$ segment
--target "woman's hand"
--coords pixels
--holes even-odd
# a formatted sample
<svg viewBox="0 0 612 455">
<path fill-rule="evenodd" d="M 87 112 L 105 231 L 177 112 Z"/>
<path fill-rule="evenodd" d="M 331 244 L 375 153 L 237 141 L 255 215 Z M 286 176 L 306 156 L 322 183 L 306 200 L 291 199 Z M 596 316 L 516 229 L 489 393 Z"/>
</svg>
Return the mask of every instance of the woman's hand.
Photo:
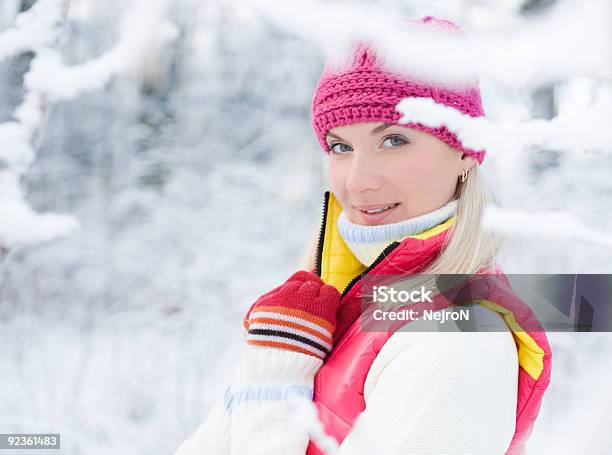
<svg viewBox="0 0 612 455">
<path fill-rule="evenodd" d="M 297 271 L 285 283 L 260 297 L 251 307 L 244 318 L 243 324 L 246 330 L 246 341 L 251 345 L 266 348 L 292 351 L 313 356 L 323 360 L 332 349 L 332 339 L 336 324 L 336 313 L 341 303 L 341 295 L 333 286 L 327 285 L 315 274 L 305 271 Z"/>
</svg>

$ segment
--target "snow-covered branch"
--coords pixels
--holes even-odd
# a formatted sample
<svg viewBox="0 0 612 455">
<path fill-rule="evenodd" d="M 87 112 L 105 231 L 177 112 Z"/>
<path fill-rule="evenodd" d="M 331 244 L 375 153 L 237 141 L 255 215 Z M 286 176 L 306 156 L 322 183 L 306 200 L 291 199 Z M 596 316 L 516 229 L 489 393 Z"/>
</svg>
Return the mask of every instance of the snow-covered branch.
<svg viewBox="0 0 612 455">
<path fill-rule="evenodd" d="M 151 49 L 156 49 L 173 40 L 176 35 L 175 28 L 165 19 L 168 3 L 164 0 L 134 2 L 125 14 L 121 27 L 121 37 L 116 46 L 96 58 L 76 66 L 68 66 L 63 63 L 60 52 L 54 46 L 58 40 L 61 22 L 67 17 L 67 0 L 40 0 L 33 8 L 17 17 L 16 27 L 0 35 L 0 58 L 17 54 L 26 50 L 36 53 L 24 78 L 26 92 L 22 102 L 13 113 L 14 120 L 0 125 L 0 158 L 7 168 L 0 174 L 0 184 L 4 189 L 0 199 L 0 213 L 6 221 L 0 227 L 0 244 L 6 248 L 14 244 L 50 239 L 67 233 L 79 225 L 77 220 L 70 216 L 51 214 L 35 214 L 23 199 L 19 181 L 35 158 L 34 140 L 40 131 L 45 113 L 51 103 L 75 98 L 85 92 L 103 88 L 116 75 L 138 70 Z"/>
<path fill-rule="evenodd" d="M 296 396 L 291 398 L 288 404 L 291 409 L 290 416 L 292 416 L 292 426 L 298 430 L 308 434 L 309 436 L 326 455 L 339 455 L 339 446 L 335 440 L 325 432 L 323 426 L 318 417 L 316 407 L 310 400 L 303 397 Z"/>
<path fill-rule="evenodd" d="M 66 234 L 78 226 L 78 221 L 70 216 L 55 214 L 37 214 L 29 206 L 23 197 L 20 180 L 35 157 L 34 140 L 42 121 L 47 104 L 42 93 L 26 90 L 22 104 L 15 109 L 13 116 L 14 120 L 0 124 L 0 161 L 4 166 L 0 175 L 0 211 L 3 221 L 0 225 L 0 246 L 4 252 L 14 245 L 46 240 Z M 66 19 L 68 8 L 68 0 L 41 0 L 30 9 L 17 17 L 15 27 L 0 35 L 0 59 L 18 54 L 25 51 L 42 52 L 57 43 L 62 24 Z"/>
<path fill-rule="evenodd" d="M 72 99 L 83 93 L 103 88 L 114 76 L 126 73 L 138 73 L 141 69 L 141 65 L 146 62 L 149 53 L 169 44 L 177 37 L 176 28 L 166 18 L 168 2 L 164 0 L 150 1 L 141 0 L 134 3 L 122 19 L 119 41 L 114 47 L 97 57 L 81 64 L 70 66 L 63 64 L 60 52 L 47 48 L 37 54 L 25 79 L 25 86 L 31 91 L 43 94 L 51 102 Z"/>
<path fill-rule="evenodd" d="M 398 19 L 402 14 L 389 8 L 361 5 L 357 8 L 348 2 L 329 2 L 309 0 L 298 0 L 284 3 L 265 0 L 236 0 L 235 5 L 251 7 L 271 20 L 280 28 L 297 35 L 317 46 L 330 61 L 342 62 L 350 43 L 359 40 L 374 43 L 386 65 L 392 69 L 407 70 L 413 75 L 446 85 L 461 85 L 475 77 L 490 78 L 510 86 L 530 88 L 578 76 L 591 76 L 610 81 L 612 77 L 612 41 L 610 37 L 611 3 L 605 0 L 595 0 L 587 2 L 564 1 L 546 15 L 529 20 L 517 20 L 498 30 L 478 29 L 470 24 L 459 24 L 467 33 L 466 39 L 458 39 L 458 35 L 451 33 L 443 35 L 419 28 L 410 27 L 403 21 Z"/>
<path fill-rule="evenodd" d="M 18 15 L 15 22 L 15 26 L 6 31 L 0 33 L 0 61 L 6 58 L 28 51 L 33 51 L 42 47 L 53 44 L 56 34 L 56 30 L 63 20 L 65 14 L 66 0 L 40 0 L 28 10 Z"/>
<path fill-rule="evenodd" d="M 60 235 L 66 234 L 79 227 L 78 221 L 73 217 L 52 213 L 35 213 L 24 200 L 16 174 L 3 169 L 0 173 L 0 214 L 2 214 L 2 223 L 0 229 L 0 245 L 9 246 L 49 240 Z"/>
<path fill-rule="evenodd" d="M 612 92 L 604 92 L 596 99 L 589 108 L 569 113 L 563 113 L 550 120 L 540 119 L 533 119 L 520 123 L 499 123 L 484 117 L 472 117 L 448 106 L 437 103 L 430 98 L 406 98 L 399 102 L 396 109 L 402 113 L 401 123 L 416 122 L 435 128 L 446 125 L 456 134 L 464 146 L 476 150 L 486 150 L 493 155 L 497 153 L 511 153 L 530 147 L 549 150 L 570 151 L 578 149 L 608 152 L 612 154 L 612 131 L 609 127 L 609 120 L 612 116 Z"/>
<path fill-rule="evenodd" d="M 340 447 L 334 438 L 327 434 L 318 416 L 316 407 L 311 400 L 298 396 L 291 398 L 288 404 L 291 410 L 292 426 L 297 429 L 308 435 L 311 440 L 327 455 L 340 455 Z M 359 454 L 375 455 L 379 453 L 378 449 L 379 445 L 376 441 L 375 436 L 365 426 L 362 414 L 356 420 L 351 432 L 352 441 L 358 441 L 360 448 Z"/>
</svg>

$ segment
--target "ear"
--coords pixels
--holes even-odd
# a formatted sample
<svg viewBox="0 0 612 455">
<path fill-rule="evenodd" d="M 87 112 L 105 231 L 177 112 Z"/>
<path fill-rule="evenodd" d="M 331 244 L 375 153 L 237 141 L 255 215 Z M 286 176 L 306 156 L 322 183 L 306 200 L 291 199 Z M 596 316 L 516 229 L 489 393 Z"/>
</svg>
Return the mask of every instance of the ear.
<svg viewBox="0 0 612 455">
<path fill-rule="evenodd" d="M 463 170 L 467 171 L 471 170 L 477 163 L 477 160 L 473 157 L 466 154 L 462 154 L 460 162 L 460 166 L 459 173 L 460 175 Z"/>
</svg>

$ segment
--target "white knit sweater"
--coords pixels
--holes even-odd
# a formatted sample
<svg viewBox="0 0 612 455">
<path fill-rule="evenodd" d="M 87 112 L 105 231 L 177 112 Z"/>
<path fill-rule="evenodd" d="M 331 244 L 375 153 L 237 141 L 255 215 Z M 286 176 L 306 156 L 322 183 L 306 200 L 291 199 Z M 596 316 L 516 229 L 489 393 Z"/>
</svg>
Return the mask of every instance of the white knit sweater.
<svg viewBox="0 0 612 455">
<path fill-rule="evenodd" d="M 340 447 L 340 455 L 366 455 L 368 444 L 379 454 L 391 455 L 402 454 L 489 455 L 504 454 L 511 441 L 515 427 L 518 363 L 516 346 L 510 331 L 488 332 L 433 332 L 436 322 L 419 320 L 409 323 L 408 330 L 393 334 L 376 357 L 366 378 L 364 392 L 366 408 L 358 419 L 360 432 L 350 432 Z M 249 347 L 245 351 L 234 381 L 225 398 L 217 403 L 202 426 L 180 446 L 174 455 L 304 455 L 309 439 L 290 425 L 286 396 L 292 393 L 311 393 L 316 372 L 322 361 L 310 356 L 277 350 Z M 474 312 L 479 321 L 496 320 L 502 325 L 501 317 L 484 307 L 476 306 Z"/>
</svg>

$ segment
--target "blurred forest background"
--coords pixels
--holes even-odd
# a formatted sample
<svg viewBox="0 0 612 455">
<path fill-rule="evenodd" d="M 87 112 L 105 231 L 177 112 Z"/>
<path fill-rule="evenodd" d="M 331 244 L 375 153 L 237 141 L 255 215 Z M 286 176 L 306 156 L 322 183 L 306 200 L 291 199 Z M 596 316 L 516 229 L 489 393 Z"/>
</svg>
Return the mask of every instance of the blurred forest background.
<svg viewBox="0 0 612 455">
<path fill-rule="evenodd" d="M 241 319 L 249 304 L 292 274 L 320 216 L 322 193 L 326 188 L 325 161 L 310 127 L 310 101 L 325 59 L 320 49 L 277 19 L 244 4 L 228 1 L 4 0 L 0 1 L 0 363 L 0 432 L 61 432 L 63 453 L 72 455 L 169 453 L 198 427 L 221 394 L 236 363 L 242 339 Z M 529 446 L 529 453 L 609 454 L 612 397 L 606 386 L 612 378 L 612 337 L 607 334 L 550 334 L 554 357 L 553 380 Z M 535 211 L 563 209 L 604 235 L 612 233 L 612 154 L 590 151 L 545 149 L 500 156 L 490 153 L 482 168 L 500 206 Z M 322 2 L 354 11 L 365 5 L 415 18 L 430 15 L 455 20 L 467 33 L 506 29 L 547 14 L 563 2 L 578 9 L 589 3 L 558 0 L 446 0 L 440 3 L 421 0 Z M 583 108 L 600 93 L 610 93 L 610 81 L 586 74 L 521 89 L 483 78 L 481 85 L 487 116 L 499 120 L 551 119 L 562 111 Z M 507 273 L 612 273 L 612 246 L 551 232 L 543 236 L 508 235 L 499 261 Z M 80 66 L 93 61 L 72 79 L 63 76 L 61 66 Z M 27 25 L 16 21 L 19 13 L 37 12 Z M 21 26 L 27 33 L 25 45 L 18 33 Z"/>
</svg>

